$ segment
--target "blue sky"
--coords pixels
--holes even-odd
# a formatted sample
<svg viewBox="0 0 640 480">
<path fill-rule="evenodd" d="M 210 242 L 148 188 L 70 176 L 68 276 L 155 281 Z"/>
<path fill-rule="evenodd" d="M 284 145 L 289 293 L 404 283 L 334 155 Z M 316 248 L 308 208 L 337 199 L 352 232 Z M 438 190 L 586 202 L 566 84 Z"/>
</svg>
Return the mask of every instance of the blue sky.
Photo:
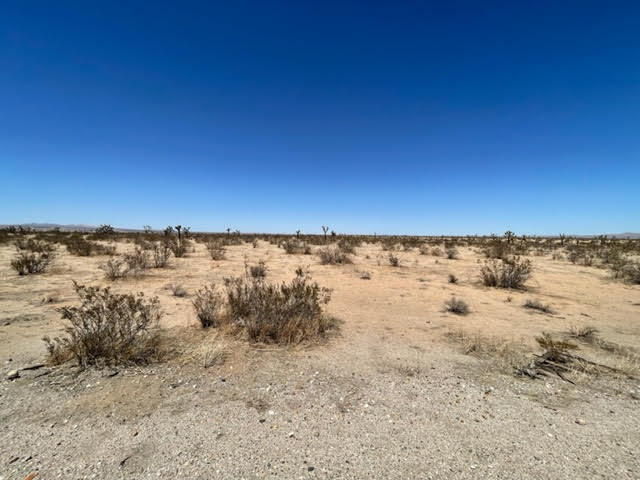
<svg viewBox="0 0 640 480">
<path fill-rule="evenodd" d="M 511 231 L 534 234 L 640 231 L 640 2 L 247 2 L 129 2 L 6 1 L 0 7 L 0 223 L 40 222 L 110 224 L 125 227 L 191 225 L 194 230 L 289 231 L 319 232 L 323 223 L 343 233 L 469 234 Z"/>
</svg>

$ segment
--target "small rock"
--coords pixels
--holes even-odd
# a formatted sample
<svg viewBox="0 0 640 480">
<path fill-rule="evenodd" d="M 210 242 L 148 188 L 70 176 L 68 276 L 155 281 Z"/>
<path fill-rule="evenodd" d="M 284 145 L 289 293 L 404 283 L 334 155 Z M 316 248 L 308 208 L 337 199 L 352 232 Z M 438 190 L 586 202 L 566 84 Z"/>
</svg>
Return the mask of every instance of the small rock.
<svg viewBox="0 0 640 480">
<path fill-rule="evenodd" d="M 579 418 L 578 417 L 575 421 L 576 424 L 581 425 L 585 425 L 586 423 L 587 422 L 583 419 Z"/>
<path fill-rule="evenodd" d="M 8 372 L 7 377 L 8 380 L 14 380 L 20 377 L 19 371 L 17 370 L 12 370 Z"/>
<path fill-rule="evenodd" d="M 291 438 L 295 437 L 294 436 L 294 432 L 292 431 L 288 433 L 288 437 Z"/>
<path fill-rule="evenodd" d="M 315 467 L 311 466 L 309 466 L 308 465 L 307 470 L 310 472 L 314 471 Z"/>
</svg>

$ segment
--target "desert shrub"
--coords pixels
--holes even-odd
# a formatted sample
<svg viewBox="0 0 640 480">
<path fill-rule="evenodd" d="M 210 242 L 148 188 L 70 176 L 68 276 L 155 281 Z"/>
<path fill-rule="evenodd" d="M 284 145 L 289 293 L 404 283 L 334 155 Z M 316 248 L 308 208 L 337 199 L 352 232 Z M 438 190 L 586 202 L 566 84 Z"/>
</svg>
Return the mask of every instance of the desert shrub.
<svg viewBox="0 0 640 480">
<path fill-rule="evenodd" d="M 492 259 L 504 259 L 508 257 L 512 253 L 512 249 L 511 244 L 506 241 L 496 237 L 492 237 L 488 242 L 488 244 L 484 247 L 483 251 L 486 257 Z"/>
<path fill-rule="evenodd" d="M 442 250 L 438 247 L 434 247 L 431 251 L 431 255 L 434 256 L 438 256 L 436 257 L 442 256 Z"/>
<path fill-rule="evenodd" d="M 195 296 L 192 303 L 199 321 L 203 328 L 216 327 L 220 325 L 223 321 L 224 309 L 224 301 L 220 292 L 216 289 L 214 285 L 210 285 L 196 291 Z"/>
<path fill-rule="evenodd" d="M 448 277 L 448 283 L 457 284 L 458 282 L 458 278 L 453 274 L 449 274 Z"/>
<path fill-rule="evenodd" d="M 398 267 L 400 264 L 400 260 L 398 256 L 393 254 L 394 253 L 389 253 L 388 258 L 389 264 L 393 267 Z"/>
<path fill-rule="evenodd" d="M 448 259 L 457 259 L 458 257 L 458 250 L 454 247 L 448 247 L 445 252 Z"/>
<path fill-rule="evenodd" d="M 322 264 L 339 265 L 352 263 L 352 262 L 348 255 L 338 247 L 329 246 L 329 247 L 322 248 L 317 251 L 317 255 L 318 255 Z"/>
<path fill-rule="evenodd" d="M 146 300 L 143 294 L 113 294 L 109 288 L 87 287 L 74 283 L 74 288 L 80 300 L 80 306 L 67 306 L 57 309 L 64 320 L 68 320 L 69 324 L 65 329 L 66 336 L 62 338 L 44 338 L 49 354 L 50 361 L 55 362 L 71 357 L 76 359 L 79 365 L 84 366 L 107 364 L 112 365 L 149 362 L 157 353 L 160 312 L 157 296 Z"/>
<path fill-rule="evenodd" d="M 17 257 L 11 260 L 11 266 L 19 275 L 36 274 L 44 272 L 54 258 L 54 254 L 50 252 L 43 252 L 21 251 L 19 249 Z"/>
<path fill-rule="evenodd" d="M 557 261 L 560 260 L 564 260 L 565 258 L 563 254 L 562 253 L 554 252 L 552 255 L 552 259 Z"/>
<path fill-rule="evenodd" d="M 69 254 L 77 256 L 90 256 L 92 252 L 92 242 L 85 239 L 82 235 L 78 234 L 73 234 L 64 239 L 64 244 L 68 250 Z"/>
<path fill-rule="evenodd" d="M 430 251 L 430 247 L 429 244 L 425 243 L 421 243 L 418 248 L 421 255 L 429 255 Z"/>
<path fill-rule="evenodd" d="M 55 251 L 55 246 L 48 242 L 31 238 L 27 239 L 22 238 L 18 238 L 15 243 L 18 250 L 24 250 L 36 253 L 51 253 Z"/>
<path fill-rule="evenodd" d="M 207 243 L 206 247 L 209 252 L 212 259 L 215 260 L 221 260 L 225 259 L 225 249 L 222 243 L 218 241 L 213 241 L 208 243 Z"/>
<path fill-rule="evenodd" d="M 487 261 L 481 269 L 481 274 L 483 282 L 485 286 L 502 288 L 525 289 L 525 283 L 531 275 L 532 268 L 531 261 L 524 259 L 522 260 L 516 257 L 511 259 L 504 259 L 500 261 L 494 260 Z"/>
<path fill-rule="evenodd" d="M 253 265 L 249 266 L 249 272 L 251 277 L 255 279 L 264 279 L 267 275 L 267 267 L 264 261 L 260 260 L 257 265 Z"/>
<path fill-rule="evenodd" d="M 598 331 L 595 327 L 587 326 L 580 328 L 576 326 L 571 326 L 568 333 L 571 338 L 582 340 L 588 340 L 592 339 L 597 335 Z"/>
<path fill-rule="evenodd" d="M 307 243 L 302 240 L 293 237 L 289 239 L 282 242 L 281 245 L 287 254 L 311 254 L 311 247 Z"/>
<path fill-rule="evenodd" d="M 129 272 L 129 268 L 128 264 L 123 260 L 115 257 L 108 260 L 108 261 L 98 267 L 105 272 L 105 278 L 112 281 L 125 277 Z"/>
<path fill-rule="evenodd" d="M 149 253 L 146 251 L 136 247 L 134 251 L 130 253 L 124 255 L 124 260 L 126 263 L 130 273 L 137 274 L 144 270 L 148 269 L 151 262 Z"/>
<path fill-rule="evenodd" d="M 190 244 L 189 240 L 185 239 L 178 240 L 178 239 L 173 238 L 169 243 L 170 248 L 172 252 L 176 258 L 181 258 L 185 256 L 188 250 L 189 244 Z"/>
<path fill-rule="evenodd" d="M 257 248 L 259 245 L 259 240 L 256 238 L 255 237 L 252 241 L 252 246 L 253 248 Z"/>
<path fill-rule="evenodd" d="M 454 313 L 458 315 L 464 315 L 468 314 L 470 310 L 468 304 L 464 300 L 456 298 L 457 297 L 453 297 L 445 302 L 445 310 L 449 312 Z"/>
<path fill-rule="evenodd" d="M 370 280 L 371 278 L 371 273 L 367 271 L 364 271 L 360 273 L 360 278 L 366 280 Z"/>
<path fill-rule="evenodd" d="M 525 301 L 523 305 L 524 308 L 535 310 L 545 313 L 549 314 L 553 314 L 554 312 L 550 305 L 546 304 L 542 304 L 539 300 L 532 300 L 530 299 Z"/>
<path fill-rule="evenodd" d="M 633 284 L 640 284 L 640 263 L 627 263 L 622 270 L 623 275 L 626 280 Z"/>
<path fill-rule="evenodd" d="M 355 254 L 355 247 L 359 246 L 359 241 L 353 238 L 347 237 L 342 237 L 338 242 L 338 246 L 344 253 L 349 254 Z"/>
<path fill-rule="evenodd" d="M 151 252 L 152 258 L 152 264 L 153 268 L 165 268 L 168 264 L 171 253 L 170 245 L 166 242 L 154 242 L 153 247 Z"/>
<path fill-rule="evenodd" d="M 187 292 L 185 288 L 179 283 L 173 283 L 175 284 L 171 284 L 167 285 L 167 288 L 171 291 L 173 296 L 178 297 L 183 297 L 187 296 Z"/>
<path fill-rule="evenodd" d="M 324 336 L 335 324 L 335 320 L 325 314 L 323 307 L 330 299 L 330 290 L 321 287 L 298 269 L 296 276 L 290 283 L 283 283 L 279 285 L 271 284 L 259 279 L 252 279 L 245 276 L 225 280 L 227 294 L 229 321 L 237 328 L 246 333 L 250 340 L 286 344 L 294 344 Z"/>
</svg>

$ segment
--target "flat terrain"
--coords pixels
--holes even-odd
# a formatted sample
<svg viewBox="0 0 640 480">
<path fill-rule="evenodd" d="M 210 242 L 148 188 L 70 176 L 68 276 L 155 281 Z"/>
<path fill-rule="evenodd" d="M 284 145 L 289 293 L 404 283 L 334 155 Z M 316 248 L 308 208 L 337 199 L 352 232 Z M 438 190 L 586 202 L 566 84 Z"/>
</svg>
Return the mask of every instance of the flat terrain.
<svg viewBox="0 0 640 480">
<path fill-rule="evenodd" d="M 225 260 L 212 261 L 204 245 L 196 242 L 186 258 L 171 258 L 169 268 L 146 270 L 143 276 L 107 282 L 99 267 L 108 257 L 71 257 L 62 246 L 48 273 L 18 277 L 9 264 L 16 251 L 12 245 L 0 246 L 0 479 L 21 479 L 38 471 L 38 478 L 167 478 L 237 479 L 272 478 L 442 478 L 529 478 L 533 479 L 640 478 L 640 387 L 635 354 L 640 351 L 640 287 L 612 279 L 609 270 L 531 255 L 534 271 L 525 291 L 486 288 L 478 278 L 483 255 L 471 248 L 461 248 L 458 260 L 420 254 L 417 249 L 397 252 L 401 266 L 392 268 L 379 244 L 358 246 L 351 265 L 321 265 L 316 255 L 292 255 L 262 240 L 255 249 L 249 244 L 227 247 Z M 290 280 L 300 265 L 321 285 L 334 289 L 327 311 L 342 321 L 338 332 L 319 344 L 291 347 L 258 345 L 200 328 L 191 304 L 195 290 L 210 282 L 222 285 L 223 278 L 243 273 L 245 260 L 252 264 L 264 259 L 270 281 Z M 141 292 L 160 299 L 166 336 L 174 341 L 175 354 L 165 363 L 137 367 L 80 370 L 70 365 L 21 371 L 19 379 L 7 380 L 7 372 L 44 362 L 43 335 L 58 336 L 64 326 L 56 307 L 77 303 L 71 280 L 87 285 L 109 285 L 117 292 Z M 599 337 L 617 348 L 613 351 L 580 341 L 580 356 L 631 373 L 575 372 L 568 376 L 573 384 L 552 375 L 540 381 L 514 375 L 503 354 L 473 355 L 450 335 L 457 332 L 514 346 L 509 353 L 528 361 L 541 351 L 533 338 L 546 331 L 562 338 L 573 327 L 595 326 Z M 444 302 L 454 296 L 465 300 L 472 312 L 463 317 L 445 311 Z M 522 307 L 528 299 L 552 306 L 552 315 Z M 181 283 L 189 295 L 175 298 L 167 284 Z M 225 358 L 205 368 L 213 352 L 225 351 Z M 134 245 L 118 242 L 118 252 L 130 251 Z M 449 273 L 458 277 L 458 284 L 448 283 Z"/>
</svg>

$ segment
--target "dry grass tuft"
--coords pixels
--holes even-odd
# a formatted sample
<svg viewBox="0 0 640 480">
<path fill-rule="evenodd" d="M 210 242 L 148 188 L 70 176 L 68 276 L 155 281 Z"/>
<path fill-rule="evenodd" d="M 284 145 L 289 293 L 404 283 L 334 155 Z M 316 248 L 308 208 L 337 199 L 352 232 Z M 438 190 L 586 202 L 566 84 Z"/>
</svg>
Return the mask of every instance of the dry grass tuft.
<svg viewBox="0 0 640 480">
<path fill-rule="evenodd" d="M 531 262 L 526 259 L 521 260 L 517 258 L 502 260 L 501 261 L 493 260 L 488 261 L 481 269 L 481 274 L 483 282 L 485 286 L 502 288 L 519 289 L 525 289 L 525 283 L 529 278 L 531 274 L 532 268 Z"/>
<path fill-rule="evenodd" d="M 488 367 L 492 370 L 497 370 L 503 373 L 513 373 L 514 369 L 519 366 L 524 362 L 525 357 L 524 353 L 526 348 L 523 342 L 517 342 L 504 337 L 483 335 L 478 333 L 470 333 L 459 329 L 447 332 L 445 336 L 448 340 L 459 345 L 463 353 L 467 355 L 472 355 L 485 361 Z"/>
<path fill-rule="evenodd" d="M 470 311 L 468 304 L 464 300 L 456 298 L 457 297 L 453 297 L 445 302 L 445 311 L 453 313 L 459 315 L 467 315 Z"/>
<path fill-rule="evenodd" d="M 542 304 L 541 301 L 528 299 L 523 305 L 524 308 L 530 309 L 542 312 L 548 314 L 554 314 L 554 310 L 552 308 L 549 304 Z"/>
</svg>

